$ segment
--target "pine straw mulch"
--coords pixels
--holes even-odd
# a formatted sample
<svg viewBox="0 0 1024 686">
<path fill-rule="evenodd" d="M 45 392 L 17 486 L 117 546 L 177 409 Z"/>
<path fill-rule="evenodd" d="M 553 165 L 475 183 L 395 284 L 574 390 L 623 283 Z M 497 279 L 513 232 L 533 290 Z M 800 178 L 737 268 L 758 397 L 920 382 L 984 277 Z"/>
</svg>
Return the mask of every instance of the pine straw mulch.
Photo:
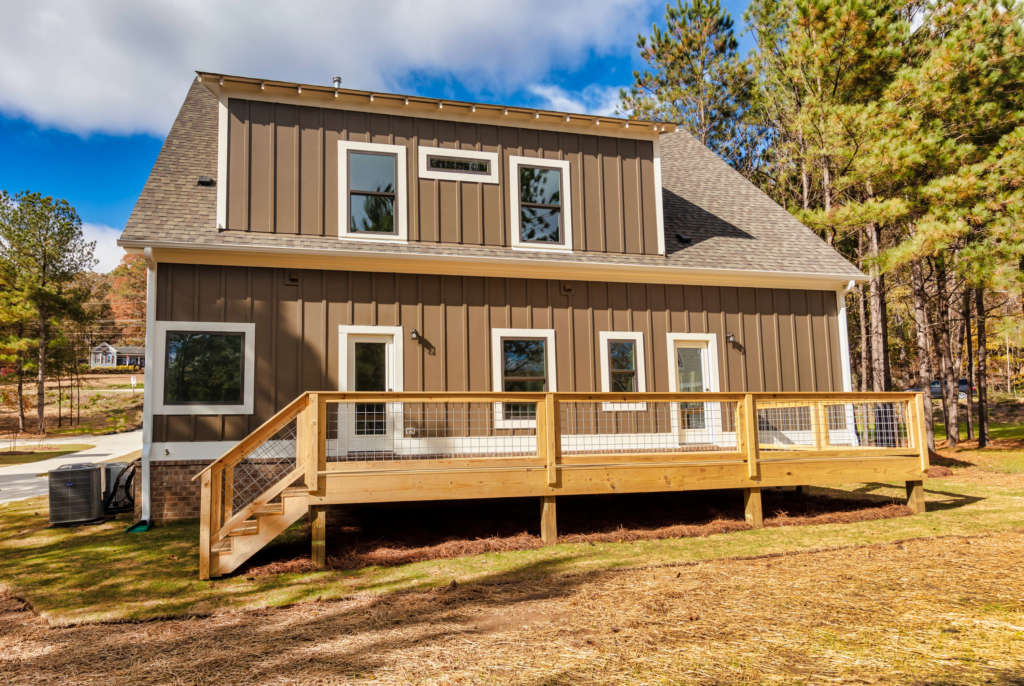
<svg viewBox="0 0 1024 686">
<path fill-rule="evenodd" d="M 339 601 L 309 603 L 282 609 L 226 613 L 211 617 L 53 629 L 14 598 L 0 599 L 0 682 L 15 684 L 283 683 L 540 684 L 617 683 L 975 683 L 1020 684 L 1024 669 L 1024 531 L 966 537 L 941 537 L 838 549 L 621 570 L 597 570 L 567 575 L 545 574 L 542 562 L 524 579 L 502 576 L 428 591 L 356 596 Z"/>
<path fill-rule="evenodd" d="M 537 499 L 504 500 L 374 505 L 331 509 L 328 518 L 328 553 L 328 564 L 332 569 L 349 570 L 375 565 L 388 566 L 492 552 L 535 549 L 544 545 L 536 531 L 540 525 Z M 751 529 L 744 519 L 739 491 L 700 492 L 564 497 L 558 499 L 559 543 L 619 542 L 705 536 Z M 765 527 L 773 527 L 855 522 L 911 515 L 907 507 L 889 498 L 875 496 L 833 497 L 841 492 L 818 488 L 812 493 L 798 493 L 793 490 L 764 490 Z M 312 570 L 307 540 L 269 548 L 257 555 L 243 573 L 251 577 Z"/>
</svg>

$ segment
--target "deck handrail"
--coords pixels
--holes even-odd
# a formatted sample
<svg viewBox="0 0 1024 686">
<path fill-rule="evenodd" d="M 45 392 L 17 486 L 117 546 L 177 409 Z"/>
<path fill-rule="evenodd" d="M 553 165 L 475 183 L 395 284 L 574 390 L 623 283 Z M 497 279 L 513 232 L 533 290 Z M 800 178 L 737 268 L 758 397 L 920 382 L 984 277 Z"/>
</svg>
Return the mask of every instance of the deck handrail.
<svg viewBox="0 0 1024 686">
<path fill-rule="evenodd" d="M 329 483 L 363 474 L 424 475 L 441 471 L 486 473 L 490 469 L 518 470 L 538 474 L 537 488 L 546 499 L 561 491 L 563 478 L 578 469 L 603 466 L 671 469 L 692 462 L 701 449 L 708 450 L 702 464 L 730 464 L 742 469 L 745 487 L 758 489 L 779 463 L 919 458 L 921 474 L 927 470 L 929 457 L 924 394 L 911 392 L 715 392 L 693 393 L 663 392 L 605 393 L 583 392 L 379 392 L 305 391 L 192 478 L 201 482 L 200 567 L 202 579 L 224 572 L 218 550 L 231 550 L 229 537 L 246 534 L 260 516 L 280 512 L 284 498 L 307 498 L 311 508 L 330 499 Z M 333 437 L 349 437 L 353 427 L 341 423 L 342 409 L 328 415 L 328 407 L 346 403 L 352 406 L 378 403 L 400 419 L 421 405 L 448 404 L 440 414 L 435 409 L 420 417 L 447 417 L 449 412 L 469 423 L 471 405 L 483 405 L 494 418 L 488 435 L 486 418 L 480 434 L 457 433 L 467 426 L 456 421 L 452 434 L 442 434 L 406 435 L 402 429 L 382 436 L 385 442 L 393 439 L 391 458 L 368 457 L 361 446 L 332 453 L 332 461 L 340 455 L 345 466 L 328 465 L 328 423 L 331 416 Z M 649 407 L 660 403 L 659 412 L 642 429 L 594 429 L 594 421 L 605 413 L 633 413 L 637 426 Z M 499 407 L 518 403 L 536 406 L 529 425 L 498 426 Z M 696 405 L 702 424 L 695 428 L 679 416 Z M 718 434 L 707 449 L 708 438 L 689 438 L 689 432 Z M 649 437 L 667 434 L 676 442 L 665 444 Z M 497 440 L 498 449 L 478 446 L 487 440 Z M 395 461 L 393 467 L 381 468 L 381 458 Z M 235 551 L 231 569 L 243 558 Z M 243 493 L 236 476 L 249 488 Z"/>
</svg>

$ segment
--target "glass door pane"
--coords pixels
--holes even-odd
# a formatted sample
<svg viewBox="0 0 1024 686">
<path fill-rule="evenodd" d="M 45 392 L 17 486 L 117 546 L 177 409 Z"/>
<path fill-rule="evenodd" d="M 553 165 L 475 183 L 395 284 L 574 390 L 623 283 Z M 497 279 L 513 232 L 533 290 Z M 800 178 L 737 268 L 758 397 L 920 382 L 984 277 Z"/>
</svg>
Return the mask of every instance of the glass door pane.
<svg viewBox="0 0 1024 686">
<path fill-rule="evenodd" d="M 706 391 L 704 358 L 707 348 L 683 345 L 677 345 L 676 350 L 677 378 L 677 388 L 680 393 L 697 393 Z M 688 429 L 704 429 L 706 425 L 704 407 L 704 403 L 680 403 L 680 408 L 683 415 L 683 426 Z"/>
<path fill-rule="evenodd" d="M 386 391 L 388 387 L 387 342 L 370 342 L 358 341 L 353 343 L 354 369 L 354 391 Z M 386 434 L 386 407 L 384 403 L 356 403 L 355 432 L 359 436 L 382 435 Z"/>
</svg>

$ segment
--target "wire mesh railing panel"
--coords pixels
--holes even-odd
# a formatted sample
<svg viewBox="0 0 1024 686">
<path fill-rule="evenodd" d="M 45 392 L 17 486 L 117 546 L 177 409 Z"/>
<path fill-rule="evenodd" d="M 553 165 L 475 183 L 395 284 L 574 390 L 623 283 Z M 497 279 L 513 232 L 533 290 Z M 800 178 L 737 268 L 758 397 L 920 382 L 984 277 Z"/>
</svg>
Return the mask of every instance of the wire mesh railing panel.
<svg viewBox="0 0 1024 686">
<path fill-rule="evenodd" d="M 864 401 L 844 402 L 785 400 L 758 400 L 756 407 L 759 443 L 762 449 L 793 450 L 869 447 L 906 448 L 910 446 L 909 407 L 906 401 Z"/>
<path fill-rule="evenodd" d="M 536 403 L 487 402 L 409 401 L 359 402 L 351 401 L 330 402 L 327 406 L 326 456 L 327 462 L 413 460 L 433 460 L 455 458 L 533 456 L 537 454 L 536 423 Z"/>
<path fill-rule="evenodd" d="M 272 436 L 245 455 L 241 461 L 234 465 L 231 480 L 233 510 L 237 511 L 253 502 L 263 493 L 295 469 L 297 465 L 296 441 L 297 419 L 292 419 Z"/>
<path fill-rule="evenodd" d="M 648 400 L 641 402 L 613 402 L 596 400 L 576 401 L 560 401 L 561 446 L 563 455 L 595 453 L 607 454 L 622 453 L 632 454 L 725 451 L 732 451 L 737 449 L 736 424 L 737 403 L 733 401 L 695 402 Z"/>
</svg>

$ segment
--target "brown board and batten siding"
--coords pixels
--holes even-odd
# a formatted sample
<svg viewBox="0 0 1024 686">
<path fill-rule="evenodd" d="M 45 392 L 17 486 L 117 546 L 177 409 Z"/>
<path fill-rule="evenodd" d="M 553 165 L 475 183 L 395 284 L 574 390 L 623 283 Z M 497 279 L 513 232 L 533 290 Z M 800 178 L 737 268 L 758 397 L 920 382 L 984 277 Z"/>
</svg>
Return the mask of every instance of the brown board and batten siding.
<svg viewBox="0 0 1024 686">
<path fill-rule="evenodd" d="M 669 391 L 669 370 L 666 349 L 666 332 L 708 332 L 717 334 L 721 389 L 725 391 L 838 391 L 842 389 L 835 294 L 830 291 L 814 291 L 497 278 L 211 266 L 161 263 L 158 267 L 157 320 L 256 322 L 256 353 L 254 414 L 250 416 L 154 416 L 154 441 L 239 440 L 304 390 L 338 389 L 338 328 L 339 324 L 403 326 L 405 391 L 492 391 L 491 328 L 554 328 L 559 391 L 600 391 L 599 331 L 643 331 L 648 391 Z M 409 340 L 412 328 L 418 329 L 428 346 Z M 727 344 L 726 333 L 734 333 L 736 344 Z"/>
<path fill-rule="evenodd" d="M 570 161 L 573 248 L 582 251 L 645 255 L 658 255 L 658 231 L 655 201 L 662 189 L 655 187 L 653 143 L 649 141 L 311 107 L 235 99 L 228 100 L 228 157 L 227 228 L 232 230 L 325 236 L 338 236 L 338 140 L 407 145 L 409 241 L 509 247 L 509 155 L 520 155 Z M 418 178 L 418 145 L 499 153 L 499 184 Z"/>
</svg>

